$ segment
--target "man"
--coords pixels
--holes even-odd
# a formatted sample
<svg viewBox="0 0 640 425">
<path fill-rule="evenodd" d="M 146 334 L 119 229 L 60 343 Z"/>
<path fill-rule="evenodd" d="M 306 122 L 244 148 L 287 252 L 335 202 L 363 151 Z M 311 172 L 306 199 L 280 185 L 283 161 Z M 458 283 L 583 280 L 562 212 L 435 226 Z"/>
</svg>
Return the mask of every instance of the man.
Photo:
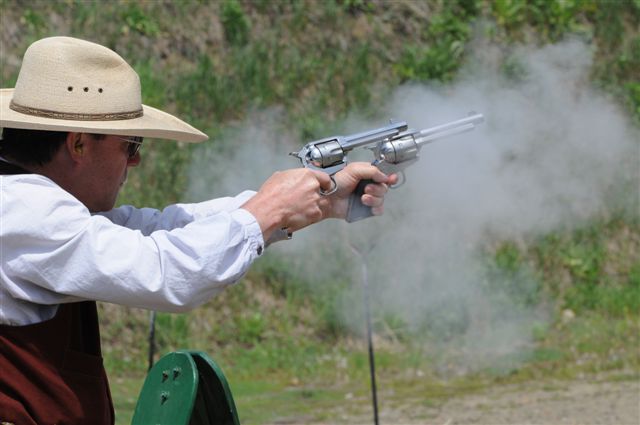
<svg viewBox="0 0 640 425">
<path fill-rule="evenodd" d="M 126 206 L 113 209 L 119 190 L 126 180 L 128 168 L 139 164 L 143 136 L 197 143 L 208 139 L 205 134 L 167 113 L 142 105 L 138 75 L 118 54 L 101 45 L 66 37 L 54 37 L 37 41 L 26 51 L 15 89 L 0 89 L 0 127 L 4 128 L 0 149 L 0 421 L 20 424 L 53 423 L 113 424 L 114 420 L 110 392 L 102 363 L 95 300 L 171 312 L 187 311 L 208 300 L 226 286 L 238 281 L 252 262 L 262 254 L 266 243 L 326 218 L 345 218 L 348 196 L 361 179 L 372 179 L 361 200 L 380 215 L 387 183 L 396 182 L 366 163 L 351 164 L 335 176 L 338 192 L 324 197 L 319 191 L 331 189 L 332 183 L 326 174 L 300 169 L 277 172 L 257 191 L 195 204 L 172 205 L 161 211 Z"/>
</svg>

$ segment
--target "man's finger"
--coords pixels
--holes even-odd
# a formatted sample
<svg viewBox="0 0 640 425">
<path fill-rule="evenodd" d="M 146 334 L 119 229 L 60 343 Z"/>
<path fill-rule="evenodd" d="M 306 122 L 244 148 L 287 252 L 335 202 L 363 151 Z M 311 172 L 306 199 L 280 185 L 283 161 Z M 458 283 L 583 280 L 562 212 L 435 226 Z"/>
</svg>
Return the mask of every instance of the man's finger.
<svg viewBox="0 0 640 425">
<path fill-rule="evenodd" d="M 373 180 L 378 183 L 386 183 L 389 178 L 376 167 L 368 163 L 363 162 L 351 163 L 351 170 L 352 174 L 360 180 L 368 179 Z"/>
<path fill-rule="evenodd" d="M 364 205 L 371 207 L 377 207 L 382 206 L 384 202 L 384 198 L 382 197 L 377 197 L 370 195 L 366 194 L 362 196 L 361 200 Z"/>
<path fill-rule="evenodd" d="M 320 188 L 322 192 L 327 192 L 331 191 L 334 187 L 334 183 L 335 184 L 329 175 L 325 173 L 319 171 L 313 170 L 311 170 L 314 174 L 319 182 Z"/>
<path fill-rule="evenodd" d="M 377 197 L 383 197 L 388 191 L 388 185 L 384 183 L 378 183 L 374 184 L 368 184 L 365 188 L 365 189 L 364 193 Z"/>
</svg>

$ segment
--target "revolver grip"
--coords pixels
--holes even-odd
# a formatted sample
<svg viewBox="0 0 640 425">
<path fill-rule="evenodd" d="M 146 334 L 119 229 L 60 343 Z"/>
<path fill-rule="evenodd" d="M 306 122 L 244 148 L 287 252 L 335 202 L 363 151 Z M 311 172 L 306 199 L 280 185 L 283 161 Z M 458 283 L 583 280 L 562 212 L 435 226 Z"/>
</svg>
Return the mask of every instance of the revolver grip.
<svg viewBox="0 0 640 425">
<path fill-rule="evenodd" d="M 372 216 L 373 214 L 370 207 L 365 205 L 361 202 L 361 198 L 364 193 L 365 186 L 368 184 L 373 183 L 373 179 L 366 179 L 359 182 L 354 191 L 350 195 L 348 208 L 347 212 L 346 221 L 350 223 L 356 221 Z"/>
</svg>

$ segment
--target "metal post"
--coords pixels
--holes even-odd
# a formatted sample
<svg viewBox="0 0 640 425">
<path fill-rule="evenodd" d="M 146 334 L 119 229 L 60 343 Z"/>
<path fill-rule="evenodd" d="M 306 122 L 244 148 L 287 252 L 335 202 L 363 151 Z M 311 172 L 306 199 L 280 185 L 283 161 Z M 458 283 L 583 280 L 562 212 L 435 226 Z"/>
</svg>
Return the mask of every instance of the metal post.
<svg viewBox="0 0 640 425">
<path fill-rule="evenodd" d="M 362 286 L 363 300 L 365 312 L 366 329 L 368 348 L 368 354 L 370 377 L 370 381 L 374 419 L 374 424 L 379 425 L 378 405 L 377 396 L 377 389 L 375 371 L 375 358 L 372 331 L 372 324 L 370 310 L 370 293 L 368 279 L 368 271 L 366 258 L 354 245 L 350 244 L 350 246 L 353 252 L 360 257 L 362 266 L 361 270 L 362 274 Z"/>
<path fill-rule="evenodd" d="M 152 368 L 154 363 L 155 345 L 155 328 L 156 312 L 151 310 L 150 318 L 149 331 L 149 336 L 148 340 L 149 344 L 148 363 L 148 371 Z"/>
</svg>

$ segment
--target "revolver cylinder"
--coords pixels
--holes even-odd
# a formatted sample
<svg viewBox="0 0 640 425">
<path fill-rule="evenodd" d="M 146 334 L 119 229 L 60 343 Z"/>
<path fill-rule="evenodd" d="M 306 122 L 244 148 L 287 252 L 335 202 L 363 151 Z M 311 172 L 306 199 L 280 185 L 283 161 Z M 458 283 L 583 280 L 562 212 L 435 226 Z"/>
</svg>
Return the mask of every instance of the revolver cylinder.
<svg viewBox="0 0 640 425">
<path fill-rule="evenodd" d="M 416 158 L 418 154 L 419 149 L 414 139 L 413 135 L 408 135 L 398 139 L 385 141 L 380 148 L 379 154 L 381 159 L 388 163 L 392 163 L 396 164 L 405 161 Z"/>
<path fill-rule="evenodd" d="M 319 168 L 324 168 L 343 162 L 345 154 L 340 144 L 337 140 L 333 140 L 324 143 L 315 145 L 309 150 L 308 157 L 310 163 Z"/>
</svg>

